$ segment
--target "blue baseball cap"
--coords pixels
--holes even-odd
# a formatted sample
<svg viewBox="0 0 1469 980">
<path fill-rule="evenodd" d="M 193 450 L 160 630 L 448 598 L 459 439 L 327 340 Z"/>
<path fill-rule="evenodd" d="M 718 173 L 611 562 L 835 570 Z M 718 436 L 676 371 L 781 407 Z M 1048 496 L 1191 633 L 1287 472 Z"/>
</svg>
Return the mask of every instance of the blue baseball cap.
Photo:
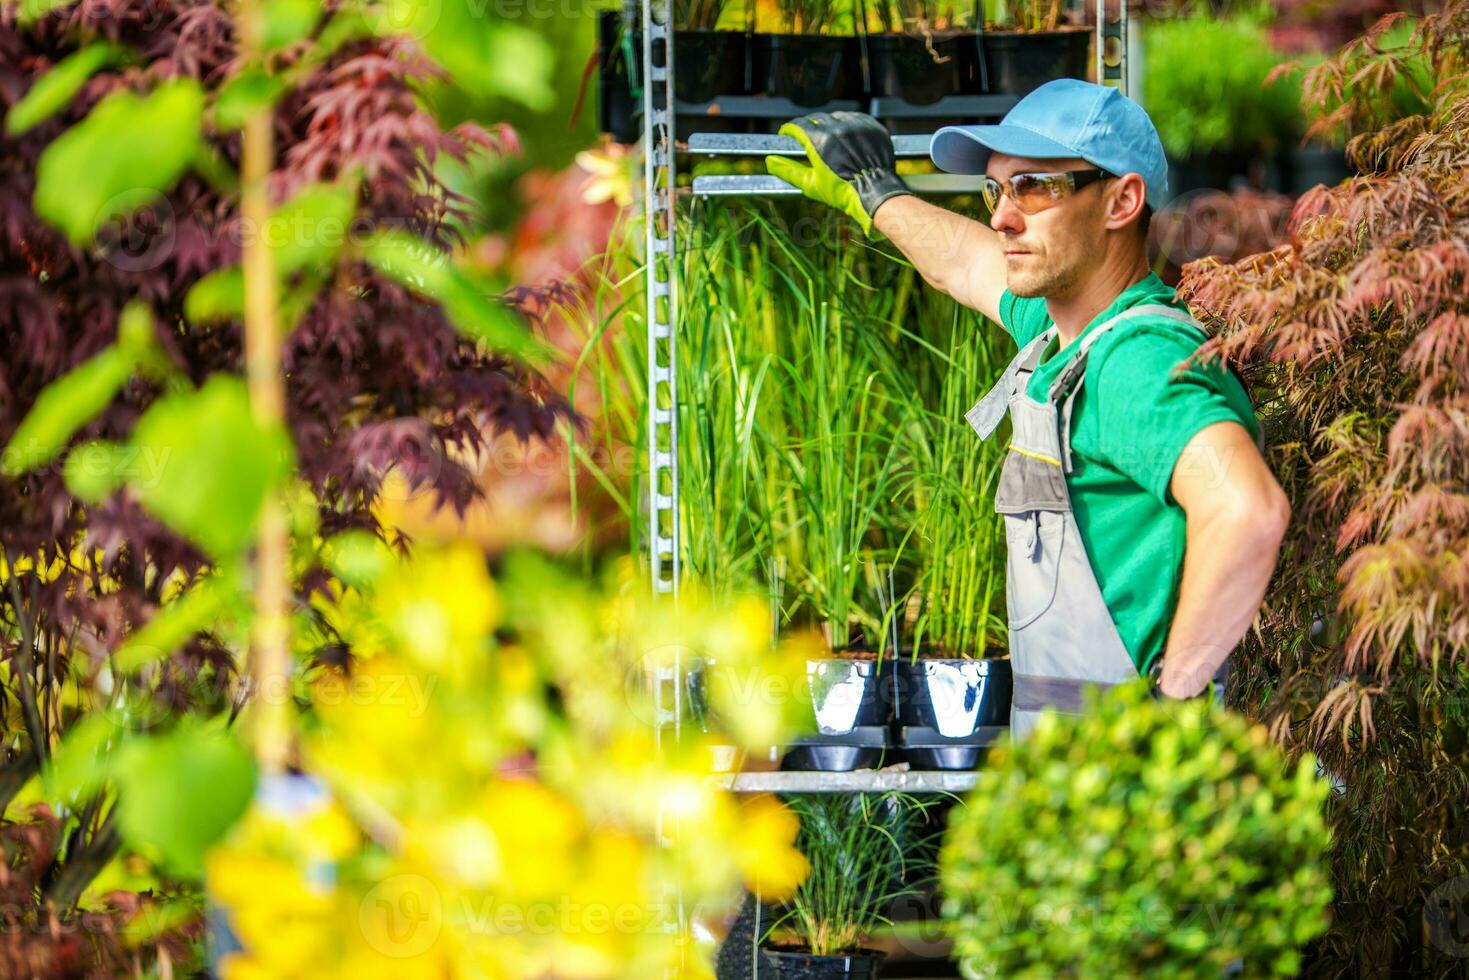
<svg viewBox="0 0 1469 980">
<path fill-rule="evenodd" d="M 1037 159 L 1080 158 L 1115 175 L 1136 172 L 1144 179 L 1147 203 L 1157 211 L 1167 193 L 1167 162 L 1157 131 L 1145 110 L 1115 88 L 1076 79 L 1056 79 L 1040 86 L 1020 100 L 997 125 L 945 126 L 933 135 L 929 153 L 935 165 L 948 173 L 982 174 L 992 152 Z"/>
</svg>

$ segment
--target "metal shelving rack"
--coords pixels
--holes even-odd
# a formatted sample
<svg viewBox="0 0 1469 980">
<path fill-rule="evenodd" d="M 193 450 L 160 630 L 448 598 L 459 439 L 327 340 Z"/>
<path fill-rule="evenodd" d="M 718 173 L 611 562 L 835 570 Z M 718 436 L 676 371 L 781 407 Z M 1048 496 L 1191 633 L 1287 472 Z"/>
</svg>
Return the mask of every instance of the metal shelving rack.
<svg viewBox="0 0 1469 980">
<path fill-rule="evenodd" d="M 640 8 L 642 88 L 642 137 L 648 392 L 647 473 L 647 545 L 654 592 L 677 597 L 681 567 L 680 549 L 676 363 L 678 350 L 678 305 L 676 217 L 677 200 L 676 117 L 681 110 L 699 114 L 704 107 L 680 106 L 674 98 L 674 49 L 669 0 L 626 0 L 630 15 L 633 2 Z M 1096 0 L 1096 77 L 1128 93 L 1128 0 Z M 790 137 L 717 133 L 691 133 L 686 145 L 689 156 L 803 155 L 800 146 Z M 770 175 L 715 175 L 695 177 L 691 188 L 694 196 L 797 195 L 800 190 Z M 969 175 L 923 174 L 904 178 L 918 193 L 953 193 L 977 190 L 977 181 Z M 895 153 L 901 158 L 926 157 L 932 133 L 893 136 Z M 997 116 L 1016 100 L 1005 96 L 973 97 Z M 790 106 L 792 116 L 800 113 L 799 107 Z"/>
<path fill-rule="evenodd" d="M 625 0 L 625 14 L 632 15 L 635 2 L 641 8 L 642 132 L 648 416 L 647 447 L 647 542 L 653 592 L 678 598 L 681 573 L 676 375 L 679 321 L 676 224 L 677 194 L 677 115 L 705 115 L 706 106 L 681 106 L 674 98 L 674 49 L 669 0 Z M 711 777 L 736 792 L 812 793 L 905 791 L 961 793 L 975 785 L 974 772 L 922 772 L 898 766 L 851 772 L 743 772 Z M 1096 0 L 1096 79 L 1128 93 L 1128 0 Z M 779 136 L 693 132 L 685 148 L 688 156 L 804 155 L 796 140 Z M 681 663 L 652 670 L 648 680 L 654 686 L 658 747 L 668 735 L 678 739 L 682 717 Z M 691 189 L 694 196 L 798 195 L 800 190 L 770 175 L 695 176 Z M 904 177 L 917 193 L 957 193 L 977 191 L 979 182 L 971 175 L 925 174 Z M 900 158 L 926 158 L 933 133 L 893 136 L 895 154 Z M 1000 116 L 1016 101 L 1013 97 L 983 96 L 970 99 L 978 114 Z M 772 99 L 766 108 L 793 117 L 807 111 Z M 681 898 L 676 898 L 680 924 L 686 920 Z M 882 116 L 881 99 L 868 107 Z"/>
</svg>

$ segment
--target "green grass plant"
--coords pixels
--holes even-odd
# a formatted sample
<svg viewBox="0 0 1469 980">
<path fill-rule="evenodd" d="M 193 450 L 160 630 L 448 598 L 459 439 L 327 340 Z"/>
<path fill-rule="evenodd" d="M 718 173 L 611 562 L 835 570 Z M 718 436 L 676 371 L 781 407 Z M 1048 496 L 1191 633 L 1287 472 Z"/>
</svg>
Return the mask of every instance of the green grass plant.
<svg viewBox="0 0 1469 980">
<path fill-rule="evenodd" d="M 774 0 L 778 30 L 795 34 L 820 35 L 852 34 L 855 21 L 855 8 L 852 0 Z"/>
<path fill-rule="evenodd" d="M 998 373 L 1010 342 L 983 318 L 922 285 L 912 267 L 856 235 L 828 210 L 801 201 L 696 201 L 680 223 L 678 388 L 681 528 L 685 572 L 720 595 L 775 593 L 783 627 L 820 627 L 834 648 L 886 650 L 891 631 L 884 612 L 900 618 L 898 633 L 952 656 L 978 655 L 1003 633 L 1003 553 L 991 499 L 999 451 L 975 438 L 962 415 Z M 631 526 L 634 547 L 644 541 L 645 332 L 637 240 L 624 238 L 597 271 L 598 285 L 581 316 L 590 324 L 578 382 L 598 419 L 585 435 L 572 432 L 574 461 L 611 495 Z M 632 474 L 607 468 L 607 460 L 631 462 Z M 899 601 L 884 601 L 890 573 Z"/>
<path fill-rule="evenodd" d="M 793 943 L 820 956 L 857 952 L 865 939 L 891 923 L 886 913 L 895 899 L 916 893 L 917 880 L 934 873 L 936 842 L 925 828 L 925 811 L 936 803 L 933 797 L 921 798 L 898 792 L 881 793 L 792 795 L 785 800 L 801 821 L 795 845 L 810 861 L 811 873 L 784 905 L 766 937 Z"/>
<path fill-rule="evenodd" d="M 918 297 L 917 332 L 910 334 L 910 345 L 927 370 L 915 370 L 919 412 L 905 442 L 911 469 L 911 511 L 917 531 L 914 587 L 918 611 L 910 630 L 913 650 L 951 657 L 980 657 L 989 647 L 1005 645 L 1004 572 L 1005 551 L 1002 519 L 994 510 L 993 498 L 1004 454 L 1004 441 L 996 436 L 982 443 L 964 418 L 964 413 L 996 380 L 1014 349 L 998 327 L 933 291 L 923 290 Z"/>
<path fill-rule="evenodd" d="M 729 4 L 728 0 L 673 0 L 671 11 L 674 29 L 679 30 L 714 30 Z"/>
</svg>

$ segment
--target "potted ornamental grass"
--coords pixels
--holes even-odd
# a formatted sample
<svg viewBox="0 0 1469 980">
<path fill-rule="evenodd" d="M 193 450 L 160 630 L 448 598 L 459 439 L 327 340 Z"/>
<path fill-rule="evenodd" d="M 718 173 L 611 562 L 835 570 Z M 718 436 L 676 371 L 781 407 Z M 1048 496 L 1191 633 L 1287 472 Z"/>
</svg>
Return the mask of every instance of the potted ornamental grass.
<svg viewBox="0 0 1469 980">
<path fill-rule="evenodd" d="M 781 907 L 761 943 L 762 977 L 771 966 L 779 980 L 877 980 L 886 954 L 863 945 L 890 921 L 886 913 L 896 899 L 917 893 L 917 885 L 923 877 L 931 877 L 936 843 L 924 816 L 934 802 L 898 792 L 791 795 L 784 802 L 800 821 L 795 847 L 808 859 L 810 873 Z"/>
<path fill-rule="evenodd" d="M 756 88 L 770 96 L 787 98 L 799 106 L 811 107 L 823 105 L 834 100 L 858 98 L 862 93 L 860 55 L 853 29 L 853 16 L 850 0 L 773 0 L 777 32 L 754 34 L 754 76 Z"/>
<path fill-rule="evenodd" d="M 897 726 L 904 757 L 914 769 L 973 769 L 1009 718 L 1012 683 L 1010 662 L 1006 654 L 1004 519 L 994 511 L 994 494 L 1004 457 L 1003 440 L 980 440 L 964 419 L 964 412 L 1003 372 L 1009 342 L 998 328 L 943 296 L 927 296 L 922 321 L 935 336 L 927 352 L 927 383 L 917 386 L 933 393 L 920 408 L 919 423 L 910 429 L 912 514 L 916 530 L 912 547 L 917 557 L 912 600 L 911 644 L 896 660 Z M 934 324 L 947 326 L 946 332 L 934 331 Z"/>
<path fill-rule="evenodd" d="M 1061 77 L 1086 78 L 1092 30 L 1088 27 L 1064 22 L 1062 0 L 1002 0 L 1003 20 L 986 25 L 980 51 L 985 63 L 984 67 L 991 92 L 1023 96 L 1045 82 Z"/>
<path fill-rule="evenodd" d="M 709 102 L 721 96 L 746 94 L 749 90 L 748 77 L 747 33 L 743 30 L 721 29 L 720 22 L 729 5 L 728 0 L 672 0 L 671 12 L 674 26 L 675 64 L 674 84 L 676 98 L 691 103 Z"/>
<path fill-rule="evenodd" d="M 971 6 L 951 0 L 887 0 L 874 5 L 869 14 L 869 24 L 878 30 L 868 32 L 866 43 L 872 96 L 899 97 L 914 105 L 931 104 L 948 95 L 978 91 L 973 88 L 976 34 L 967 28 Z"/>
<path fill-rule="evenodd" d="M 795 286 L 776 290 L 784 303 L 779 355 L 772 364 L 769 390 L 780 406 L 757 422 L 754 437 L 765 445 L 772 473 L 772 543 L 784 571 L 788 622 L 813 626 L 824 634 L 832 655 L 808 662 L 809 690 L 818 729 L 813 743 L 798 744 L 786 757 L 785 767 L 843 770 L 875 766 L 885 757 L 892 706 L 892 653 L 883 621 L 885 609 L 892 604 L 885 570 L 893 564 L 906 534 L 893 500 L 901 494 L 903 439 L 912 405 L 892 382 L 902 374 L 896 347 L 884 339 L 881 312 L 864 308 L 865 292 L 850 284 L 860 265 L 858 250 L 817 249 L 808 257 L 797 251 L 789 271 Z"/>
<path fill-rule="evenodd" d="M 799 202 L 703 202 L 696 203 L 698 220 L 679 226 L 684 243 L 680 278 L 684 331 L 678 363 L 683 569 L 723 601 L 756 594 L 774 603 L 781 632 L 810 629 L 824 637 L 824 651 L 808 658 L 805 681 L 793 687 L 791 698 L 811 708 L 807 733 L 787 755 L 788 767 L 849 771 L 881 763 L 890 741 L 891 657 L 882 647 L 883 582 L 877 570 L 891 564 L 902 516 L 896 507 L 902 444 L 895 423 L 907 409 L 890 395 L 900 364 L 882 326 L 881 304 L 869 301 L 892 276 L 890 260 L 842 246 L 846 231 L 828 209 Z M 631 367 L 647 359 L 641 305 L 607 297 L 609 323 L 589 340 L 586 357 L 597 373 L 606 418 L 641 461 L 640 403 L 646 396 Z M 634 493 L 623 499 L 634 539 L 645 533 Z M 616 476 L 599 470 L 580 447 L 575 458 L 608 485 Z"/>
</svg>

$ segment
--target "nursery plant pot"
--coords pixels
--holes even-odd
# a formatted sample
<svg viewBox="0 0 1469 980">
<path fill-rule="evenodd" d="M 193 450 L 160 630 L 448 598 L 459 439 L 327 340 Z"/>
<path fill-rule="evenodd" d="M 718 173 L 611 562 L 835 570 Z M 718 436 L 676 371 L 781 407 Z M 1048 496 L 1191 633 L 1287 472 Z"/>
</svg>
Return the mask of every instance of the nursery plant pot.
<svg viewBox="0 0 1469 980">
<path fill-rule="evenodd" d="M 1192 153 L 1169 162 L 1169 199 L 1195 192 L 1207 190 L 1228 191 L 1237 184 L 1249 184 L 1248 175 L 1253 157 L 1251 153 L 1235 149 L 1223 148 L 1204 153 Z"/>
<path fill-rule="evenodd" d="M 636 142 L 640 137 L 639 108 L 632 94 L 629 69 L 621 35 L 623 25 L 620 12 L 611 10 L 598 12 L 596 57 L 598 65 L 598 123 L 600 131 L 610 134 L 614 142 L 627 144 Z M 634 33 L 632 51 L 640 52 L 640 35 Z"/>
<path fill-rule="evenodd" d="M 1008 726 L 1013 685 L 1010 659 L 987 658 L 983 659 L 902 659 L 895 665 L 899 741 L 905 759 L 913 770 L 970 770 L 977 766 L 1001 730 Z"/>
<path fill-rule="evenodd" d="M 1086 79 L 1089 49 L 1092 32 L 1083 26 L 1052 31 L 984 33 L 981 50 L 986 61 L 991 92 L 1023 96 L 1045 82 L 1062 77 Z"/>
<path fill-rule="evenodd" d="M 860 63 L 852 54 L 856 38 L 780 34 L 754 35 L 755 89 L 770 96 L 787 98 L 800 106 L 815 107 L 837 99 L 854 98 L 859 94 L 860 84 L 854 85 L 854 79 L 860 78 Z"/>
<path fill-rule="evenodd" d="M 871 80 L 871 95 L 881 97 L 899 97 L 915 105 L 931 104 L 946 96 L 961 93 L 969 62 L 961 49 L 971 36 L 953 31 L 928 36 L 893 33 L 868 35 L 867 41 Z"/>
<path fill-rule="evenodd" d="M 1301 195 L 1321 183 L 1331 188 L 1354 174 L 1347 163 L 1343 148 L 1309 143 L 1309 145 L 1292 147 L 1285 162 L 1289 175 L 1287 190 L 1290 194 Z"/>
<path fill-rule="evenodd" d="M 840 955 L 818 955 L 803 951 L 776 947 L 767 947 L 762 950 L 768 961 L 774 960 L 779 980 L 878 980 L 885 954 L 879 951 L 865 950 L 857 953 Z"/>
<path fill-rule="evenodd" d="M 675 50 L 674 63 L 674 85 L 676 99 L 692 103 L 705 103 L 726 95 L 741 95 L 749 93 L 746 75 L 747 52 L 746 34 L 739 31 L 709 30 L 679 30 L 674 33 Z"/>
<path fill-rule="evenodd" d="M 790 771 L 846 771 L 873 767 L 881 762 L 890 742 L 889 726 L 892 713 L 893 663 L 887 660 L 836 657 L 807 660 L 807 688 L 817 726 L 816 734 L 794 740 L 782 761 L 782 769 Z"/>
</svg>

